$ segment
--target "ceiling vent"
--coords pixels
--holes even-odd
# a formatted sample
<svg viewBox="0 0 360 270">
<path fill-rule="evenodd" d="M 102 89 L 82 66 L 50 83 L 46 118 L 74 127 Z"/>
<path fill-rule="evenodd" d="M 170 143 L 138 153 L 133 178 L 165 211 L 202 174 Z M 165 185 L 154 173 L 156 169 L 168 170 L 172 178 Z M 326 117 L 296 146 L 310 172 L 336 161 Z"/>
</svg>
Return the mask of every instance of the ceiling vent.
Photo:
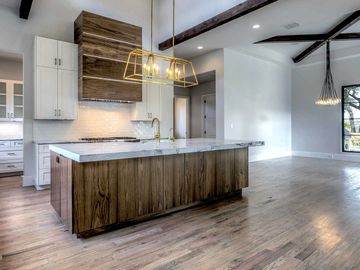
<svg viewBox="0 0 360 270">
<path fill-rule="evenodd" d="M 284 28 L 288 30 L 290 30 L 296 28 L 300 26 L 300 24 L 296 22 L 291 22 L 293 23 L 290 23 L 286 25 L 284 25 Z"/>
</svg>

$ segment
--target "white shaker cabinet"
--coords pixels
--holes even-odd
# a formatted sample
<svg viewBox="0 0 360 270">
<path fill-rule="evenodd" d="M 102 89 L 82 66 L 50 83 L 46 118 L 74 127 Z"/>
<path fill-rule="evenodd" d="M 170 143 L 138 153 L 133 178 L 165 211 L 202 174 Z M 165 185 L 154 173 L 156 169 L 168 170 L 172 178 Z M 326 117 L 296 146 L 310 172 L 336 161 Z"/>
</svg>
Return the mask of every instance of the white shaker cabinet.
<svg viewBox="0 0 360 270">
<path fill-rule="evenodd" d="M 136 121 L 150 121 L 154 118 L 161 118 L 160 113 L 160 91 L 161 93 L 160 85 L 151 84 L 149 83 L 145 83 L 147 84 L 143 84 L 143 100 L 144 101 L 135 103 L 135 105 L 133 115 L 133 120 Z"/>
<path fill-rule="evenodd" d="M 73 120 L 77 118 L 78 100 L 77 94 L 78 92 L 78 71 L 77 60 L 78 48 L 76 44 L 69 43 L 40 37 L 35 37 L 35 85 L 35 119 L 64 120 Z"/>
<path fill-rule="evenodd" d="M 23 85 L 21 81 L 4 80 L 0 80 L 0 121 L 23 121 Z"/>
</svg>

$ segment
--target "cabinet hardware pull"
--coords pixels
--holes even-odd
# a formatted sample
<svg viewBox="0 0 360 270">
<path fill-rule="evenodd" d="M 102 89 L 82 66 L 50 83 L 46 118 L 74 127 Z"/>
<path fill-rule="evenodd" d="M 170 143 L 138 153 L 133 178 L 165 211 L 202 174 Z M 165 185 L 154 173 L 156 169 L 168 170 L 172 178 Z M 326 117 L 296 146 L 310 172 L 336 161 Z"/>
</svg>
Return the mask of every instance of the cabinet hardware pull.
<svg viewBox="0 0 360 270">
<path fill-rule="evenodd" d="M 57 58 L 53 59 L 55 60 L 55 65 L 57 65 Z"/>
<path fill-rule="evenodd" d="M 9 165 L 6 167 L 11 168 L 15 168 L 17 166 L 13 165 Z"/>
<path fill-rule="evenodd" d="M 9 153 L 6 155 L 11 156 L 15 156 L 17 154 L 13 153 Z"/>
<path fill-rule="evenodd" d="M 57 116 L 57 111 L 58 110 L 54 109 L 54 115 Z"/>
<path fill-rule="evenodd" d="M 59 59 L 59 66 L 61 66 L 62 61 L 63 60 Z"/>
</svg>

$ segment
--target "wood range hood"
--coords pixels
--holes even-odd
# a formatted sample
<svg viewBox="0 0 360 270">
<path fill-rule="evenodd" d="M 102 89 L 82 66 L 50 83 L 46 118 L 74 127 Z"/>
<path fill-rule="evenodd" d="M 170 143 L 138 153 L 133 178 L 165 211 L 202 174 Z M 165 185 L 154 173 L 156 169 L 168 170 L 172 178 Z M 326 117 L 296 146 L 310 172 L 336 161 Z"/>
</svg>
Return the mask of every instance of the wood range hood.
<svg viewBox="0 0 360 270">
<path fill-rule="evenodd" d="M 82 101 L 104 101 L 129 103 L 142 101 L 142 84 L 124 80 L 123 76 L 129 52 L 138 48 L 142 48 L 142 28 L 123 22 L 118 21 L 88 12 L 83 11 L 79 16 L 75 22 L 75 43 L 79 45 L 79 99 Z"/>
</svg>

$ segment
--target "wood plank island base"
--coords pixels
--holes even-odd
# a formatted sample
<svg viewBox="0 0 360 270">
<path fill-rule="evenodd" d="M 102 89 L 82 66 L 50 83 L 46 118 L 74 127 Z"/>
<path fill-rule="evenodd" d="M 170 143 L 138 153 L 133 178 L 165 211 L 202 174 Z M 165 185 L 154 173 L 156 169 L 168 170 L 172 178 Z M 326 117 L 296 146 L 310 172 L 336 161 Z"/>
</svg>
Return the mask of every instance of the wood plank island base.
<svg viewBox="0 0 360 270">
<path fill-rule="evenodd" d="M 98 233 L 117 228 L 194 206 L 203 203 L 236 194 L 241 196 L 242 189 L 248 187 L 248 146 L 263 144 L 260 142 L 223 141 L 204 139 L 192 139 L 158 143 L 154 142 L 140 143 L 109 143 L 58 145 L 50 146 L 51 154 L 51 203 L 63 222 L 71 232 L 79 237 L 87 237 Z"/>
</svg>

